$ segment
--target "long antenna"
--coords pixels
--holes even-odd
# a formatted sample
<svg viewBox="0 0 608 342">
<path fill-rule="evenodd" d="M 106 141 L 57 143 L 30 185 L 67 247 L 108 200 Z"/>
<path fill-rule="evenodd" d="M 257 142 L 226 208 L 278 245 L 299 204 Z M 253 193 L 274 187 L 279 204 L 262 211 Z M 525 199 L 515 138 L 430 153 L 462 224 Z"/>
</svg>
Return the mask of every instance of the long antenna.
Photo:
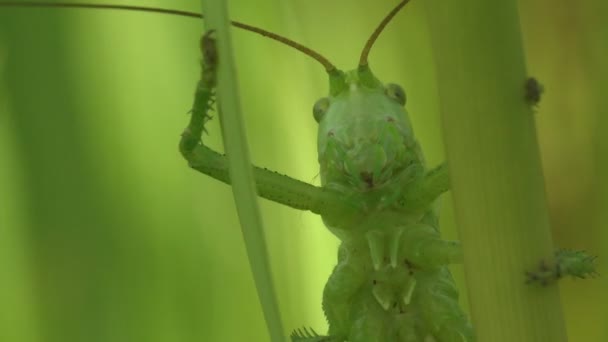
<svg viewBox="0 0 608 342">
<path fill-rule="evenodd" d="M 368 64 L 368 56 L 371 49 L 380 34 L 386 26 L 392 19 L 410 0 L 403 0 L 394 8 L 387 15 L 378 26 L 369 38 L 366 43 L 360 57 L 359 66 L 364 66 Z"/>
<path fill-rule="evenodd" d="M 133 6 L 129 5 L 105 4 L 71 3 L 55 2 L 57 3 L 47 3 L 31 1 L 25 1 L 21 2 L 14 1 L 0 2 L 0 7 L 38 7 L 61 8 L 75 8 L 98 9 L 118 10 L 156 13 L 203 19 L 203 14 L 193 12 L 152 7 Z M 231 25 L 240 29 L 255 33 L 282 43 L 295 49 L 305 54 L 314 59 L 323 65 L 327 72 L 336 71 L 336 67 L 327 59 L 315 51 L 305 46 L 287 38 L 271 32 L 246 24 L 236 21 L 230 21 Z"/>
</svg>

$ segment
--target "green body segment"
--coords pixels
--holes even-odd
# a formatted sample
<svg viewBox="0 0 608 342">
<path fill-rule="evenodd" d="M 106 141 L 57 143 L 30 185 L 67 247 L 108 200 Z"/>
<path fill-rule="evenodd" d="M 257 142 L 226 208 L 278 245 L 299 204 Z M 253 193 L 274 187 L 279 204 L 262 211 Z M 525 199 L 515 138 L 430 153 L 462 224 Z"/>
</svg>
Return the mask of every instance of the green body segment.
<svg viewBox="0 0 608 342">
<path fill-rule="evenodd" d="M 431 204 L 424 210 L 409 210 L 401 204 L 408 185 L 418 183 L 427 174 L 421 149 L 414 138 L 410 122 L 402 102 L 374 77 L 366 65 L 356 70 L 343 74 L 344 82 L 332 82 L 340 85 L 339 89 L 330 89 L 330 97 L 321 100 L 322 113 L 315 113 L 319 124 L 318 147 L 322 183 L 324 187 L 341 191 L 360 202 L 366 219 L 342 225 L 326 220 L 328 227 L 341 241 L 337 264 L 324 290 L 323 307 L 330 326 L 329 337 L 332 341 L 367 342 L 400 342 L 429 341 L 452 342 L 473 340 L 473 333 L 466 317 L 459 308 L 457 290 L 446 265 L 461 260 L 460 245 L 440 239 L 437 216 Z"/>
</svg>

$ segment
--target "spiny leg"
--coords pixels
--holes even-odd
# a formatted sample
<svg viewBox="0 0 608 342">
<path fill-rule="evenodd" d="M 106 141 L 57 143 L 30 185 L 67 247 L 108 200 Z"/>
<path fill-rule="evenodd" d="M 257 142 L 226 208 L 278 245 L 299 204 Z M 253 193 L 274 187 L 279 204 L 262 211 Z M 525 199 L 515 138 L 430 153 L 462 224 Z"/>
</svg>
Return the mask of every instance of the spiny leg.
<svg viewBox="0 0 608 342">
<path fill-rule="evenodd" d="M 584 279 L 588 277 L 592 277 L 597 275 L 595 264 L 596 257 L 591 255 L 584 251 L 579 251 L 562 249 L 555 252 L 554 261 L 550 262 L 542 260 L 537 270 L 526 272 L 527 283 L 537 283 L 544 286 L 551 284 L 568 275 L 572 277 Z"/>
<path fill-rule="evenodd" d="M 328 336 L 322 336 L 317 334 L 312 328 L 309 329 L 305 327 L 303 328 L 294 330 L 290 336 L 292 342 L 343 342 L 332 338 Z"/>
<path fill-rule="evenodd" d="M 211 118 L 210 113 L 213 109 L 215 95 L 217 66 L 218 60 L 212 33 L 208 32 L 201 38 L 201 50 L 203 55 L 201 76 L 195 91 L 195 99 L 189 124 L 184 131 L 179 145 L 180 151 L 192 168 L 210 176 L 225 183 L 230 184 L 227 160 L 225 156 L 216 152 L 204 145 L 201 141 L 206 122 Z M 324 216 L 327 220 L 337 222 L 344 218 L 355 219 L 361 211 L 355 199 L 351 198 L 336 190 L 317 187 L 259 167 L 254 167 L 254 176 L 259 196 L 301 210 L 308 210 Z"/>
</svg>

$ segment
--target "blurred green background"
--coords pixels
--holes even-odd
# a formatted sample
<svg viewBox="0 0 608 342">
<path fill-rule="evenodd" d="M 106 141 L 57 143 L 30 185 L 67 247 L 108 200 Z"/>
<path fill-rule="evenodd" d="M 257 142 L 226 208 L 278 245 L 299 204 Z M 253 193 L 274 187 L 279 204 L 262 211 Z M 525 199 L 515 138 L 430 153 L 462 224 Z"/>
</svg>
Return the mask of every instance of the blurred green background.
<svg viewBox="0 0 608 342">
<path fill-rule="evenodd" d="M 178 137 L 185 126 L 198 73 L 198 41 L 202 25 L 198 20 L 147 14 L 87 10 L 1 9 L 0 14 L 0 341 L 160 341 L 266 341 L 267 336 L 247 262 L 229 187 L 189 169 L 177 151 Z M 603 57 L 608 57 L 605 5 L 598 1 L 532 0 L 519 3 L 529 71 L 547 88 L 536 116 L 556 246 L 590 250 L 599 256 L 599 272 L 605 276 L 586 281 L 565 280 L 560 284 L 570 341 L 607 341 L 607 222 L 608 192 L 606 181 L 608 143 L 602 137 L 608 128 L 607 75 Z M 313 102 L 327 92 L 327 79 L 320 65 L 291 49 L 249 33 L 235 30 L 233 36 L 249 141 L 254 162 L 305 181 L 319 183 L 316 156 L 316 127 L 311 110 Z M 336 259 L 337 240 L 326 231 L 317 216 L 261 201 L 276 287 L 286 330 L 308 325 L 322 332 L 326 324 L 321 311 L 321 291 Z M 319 51 L 344 70 L 354 68 L 365 39 L 396 1 L 234 0 L 229 4 L 233 18 L 292 38 Z M 424 1 L 413 1 L 389 26 L 370 55 L 370 64 L 381 80 L 403 84 L 408 96 L 408 110 L 431 167 L 441 162 L 443 155 L 432 55 L 425 19 Z M 131 1 L 127 3 L 198 11 L 198 1 Z M 445 238 L 456 238 L 449 195 L 444 198 L 442 222 Z M 220 147 L 219 128 L 215 119 L 209 130 L 210 145 Z M 465 295 L 460 266 L 453 269 Z"/>
</svg>

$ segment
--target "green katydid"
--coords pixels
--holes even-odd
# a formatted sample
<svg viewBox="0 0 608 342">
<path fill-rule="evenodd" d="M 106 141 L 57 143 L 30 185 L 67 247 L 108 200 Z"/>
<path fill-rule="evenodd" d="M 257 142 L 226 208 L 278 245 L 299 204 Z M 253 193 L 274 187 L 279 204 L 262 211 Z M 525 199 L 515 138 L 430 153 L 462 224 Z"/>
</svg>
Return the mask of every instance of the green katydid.
<svg viewBox="0 0 608 342">
<path fill-rule="evenodd" d="M 430 204 L 447 188 L 447 173 L 444 167 L 426 172 L 421 151 L 413 137 L 410 122 L 404 110 L 405 94 L 398 85 L 385 86 L 376 79 L 367 65 L 367 56 L 375 40 L 389 21 L 408 1 L 403 1 L 389 13 L 374 32 L 362 52 L 358 69 L 345 73 L 339 70 L 325 58 L 287 42 L 323 64 L 330 77 L 330 96 L 317 101 L 312 112 L 319 125 L 319 157 L 323 187 L 294 191 L 298 183 L 292 179 L 257 169 L 258 187 L 261 196 L 298 208 L 309 209 L 320 213 L 330 228 L 343 242 L 340 250 L 339 263 L 325 288 L 323 306 L 330 325 L 328 336 L 319 336 L 314 333 L 296 331 L 292 336 L 293 341 L 373 341 L 419 341 L 430 338 L 446 341 L 473 340 L 472 328 L 458 306 L 456 288 L 445 265 L 460 260 L 461 252 L 457 243 L 440 240 L 436 225 L 437 218 Z M 207 35 L 203 41 L 203 75 L 198 87 L 191 123 L 184 133 L 180 149 L 192 167 L 227 182 L 228 178 L 224 157 L 198 143 L 210 108 L 215 79 L 214 74 L 214 50 Z M 410 198 L 402 191 L 409 186 L 415 190 Z"/>
<path fill-rule="evenodd" d="M 317 53 L 283 38 L 276 39 L 299 50 L 320 62 L 328 73 L 330 87 L 329 96 L 318 100 L 313 107 L 313 116 L 319 124 L 318 148 L 322 187 L 317 189 L 298 189 L 298 181 L 256 168 L 258 189 L 262 197 L 300 209 L 307 209 L 322 215 L 328 227 L 342 242 L 336 267 L 325 288 L 323 307 L 330 326 L 327 337 L 305 329 L 295 331 L 292 336 L 294 341 L 411 341 L 434 340 L 450 342 L 475 340 L 472 328 L 458 306 L 458 295 L 446 265 L 459 262 L 462 254 L 459 243 L 442 240 L 439 235 L 437 215 L 431 204 L 448 188 L 447 168 L 442 165 L 430 171 L 426 169 L 420 147 L 413 137 L 412 129 L 405 109 L 406 97 L 402 88 L 394 84 L 383 85 L 371 72 L 367 60 L 372 45 L 387 24 L 409 0 L 400 2 L 385 18 L 371 36 L 361 54 L 358 68 L 344 73 Z M 182 152 L 193 168 L 229 183 L 225 165 L 220 165 L 220 156 L 198 141 L 208 115 L 215 77 L 206 76 L 204 71 L 198 87 L 192 122 L 184 134 Z M 581 252 L 561 252 L 557 252 L 557 263 L 550 267 L 543 263 L 539 272 L 527 272 L 528 282 L 547 284 L 567 274 L 583 278 L 593 273 L 593 258 Z M 212 74 L 215 66 L 207 62 L 214 49 L 203 49 L 203 69 Z M 329 191 L 340 193 L 336 199 Z"/>
<path fill-rule="evenodd" d="M 316 187 L 261 169 L 254 169 L 260 195 L 274 201 L 320 214 L 333 232 L 343 241 L 336 269 L 326 287 L 323 305 L 330 324 L 329 337 L 318 336 L 314 333 L 296 332 L 293 340 L 326 341 L 418 341 L 431 336 L 440 341 L 472 340 L 472 331 L 457 304 L 457 292 L 444 265 L 459 261 L 461 251 L 457 243 L 440 240 L 436 214 L 432 208 L 433 201 L 448 188 L 447 170 L 444 165 L 429 171 L 425 167 L 420 147 L 415 140 L 404 107 L 406 101 L 404 92 L 399 86 L 382 84 L 372 73 L 367 63 L 367 55 L 375 39 L 392 17 L 408 1 L 402 1 L 374 32 L 362 54 L 358 69 L 343 73 L 325 59 L 308 49 L 299 49 L 322 63 L 330 76 L 330 95 L 314 104 L 314 117 L 319 123 L 319 157 L 323 187 Z M 181 151 L 193 168 L 229 184 L 225 159 L 199 142 L 210 107 L 214 86 L 213 63 L 209 49 L 204 49 L 206 70 L 199 86 L 191 123 L 182 140 Z M 549 272 L 548 279 L 559 278 L 563 272 Z M 282 43 L 295 47 L 293 42 L 280 37 Z M 237 22 L 243 29 L 255 30 Z"/>
</svg>

